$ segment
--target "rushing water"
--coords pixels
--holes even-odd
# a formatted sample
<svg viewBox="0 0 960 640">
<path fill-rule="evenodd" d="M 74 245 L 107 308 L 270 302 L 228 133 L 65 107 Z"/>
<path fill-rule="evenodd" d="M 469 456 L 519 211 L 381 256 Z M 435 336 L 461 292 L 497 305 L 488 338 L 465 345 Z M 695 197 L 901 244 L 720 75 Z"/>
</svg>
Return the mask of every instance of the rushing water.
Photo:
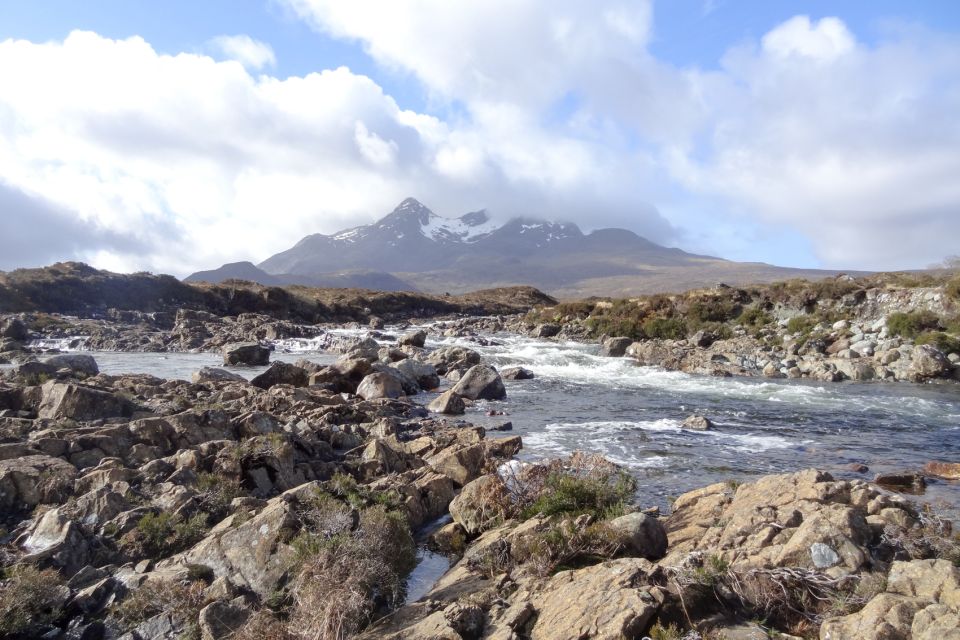
<svg viewBox="0 0 960 640">
<path fill-rule="evenodd" d="M 713 482 L 749 480 L 753 476 L 816 467 L 840 477 L 861 477 L 849 469 L 852 463 L 867 464 L 873 473 L 921 468 L 929 459 L 960 461 L 960 384 L 834 383 L 697 376 L 636 365 L 628 359 L 598 357 L 596 345 L 545 341 L 509 335 L 495 335 L 495 346 L 480 347 L 464 339 L 429 340 L 428 346 L 459 344 L 479 350 L 495 367 L 522 365 L 537 374 L 534 380 L 507 382 L 508 400 L 476 403 L 463 419 L 490 426 L 509 420 L 524 440 L 524 457 L 553 456 L 579 450 L 596 451 L 632 470 L 640 482 L 640 501 L 665 507 L 670 497 Z M 107 373 L 146 373 L 169 378 L 187 378 L 200 367 L 221 364 L 217 354 L 95 353 L 100 369 Z M 281 344 L 272 358 L 291 362 L 303 356 L 320 363 L 333 362 L 335 355 L 310 351 L 310 342 Z M 930 485 L 925 498 L 944 501 L 956 509 L 960 502 L 960 484 L 943 481 Z M 704 432 L 680 429 L 681 422 L 691 414 L 705 415 L 717 424 L 716 430 Z M 234 370 L 250 378 L 263 368 Z M 487 417 L 489 410 L 505 412 L 505 416 Z M 417 399 L 427 403 L 435 395 L 424 394 Z"/>
</svg>

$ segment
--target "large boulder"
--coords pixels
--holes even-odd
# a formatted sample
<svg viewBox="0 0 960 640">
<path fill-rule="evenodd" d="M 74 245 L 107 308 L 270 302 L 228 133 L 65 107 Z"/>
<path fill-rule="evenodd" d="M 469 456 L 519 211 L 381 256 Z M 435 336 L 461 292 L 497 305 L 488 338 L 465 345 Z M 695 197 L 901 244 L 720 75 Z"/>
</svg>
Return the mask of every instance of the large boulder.
<svg viewBox="0 0 960 640">
<path fill-rule="evenodd" d="M 506 390 L 500 375 L 494 368 L 488 365 L 473 365 L 463 376 L 452 389 L 457 394 L 472 400 L 500 400 L 506 398 Z"/>
<path fill-rule="evenodd" d="M 42 419 L 59 419 L 66 418 L 81 421 L 89 421 L 130 415 L 132 408 L 129 402 L 121 396 L 102 390 L 78 384 L 49 381 L 42 386 L 42 398 L 38 410 L 38 417 Z"/>
<path fill-rule="evenodd" d="M 223 362 L 225 366 L 264 366 L 269 363 L 270 351 L 266 348 L 255 342 L 247 342 L 245 343 L 233 343 L 225 345 L 222 350 Z"/>
<path fill-rule="evenodd" d="M 72 372 L 88 376 L 93 376 L 99 374 L 99 368 L 96 361 L 92 356 L 85 354 L 59 354 L 51 357 L 45 360 L 45 364 L 53 367 L 58 370 L 61 369 L 68 369 Z"/>
<path fill-rule="evenodd" d="M 482 442 L 465 447 L 453 447 L 445 449 L 431 457 L 427 458 L 426 462 L 436 471 L 447 476 L 458 486 L 463 486 L 480 476 L 483 471 L 486 460 L 486 449 Z"/>
<path fill-rule="evenodd" d="M 265 371 L 251 380 L 251 384 L 262 389 L 268 389 L 276 385 L 283 384 L 290 385 L 296 387 L 306 387 L 309 383 L 309 373 L 305 370 L 295 365 L 284 362 L 278 361 L 271 364 L 269 368 Z"/>
<path fill-rule="evenodd" d="M 461 415 L 465 413 L 465 404 L 461 396 L 452 390 L 447 390 L 428 404 L 428 408 L 431 412 L 450 415 Z"/>
<path fill-rule="evenodd" d="M 365 376 L 358 386 L 356 394 L 366 400 L 389 398 L 395 399 L 404 395 L 403 388 L 400 382 L 395 377 L 385 373 L 379 372 Z"/>
<path fill-rule="evenodd" d="M 614 337 L 606 339 L 602 342 L 599 355 L 609 357 L 621 357 L 625 356 L 627 348 L 633 343 L 632 339 L 625 337 Z"/>
</svg>

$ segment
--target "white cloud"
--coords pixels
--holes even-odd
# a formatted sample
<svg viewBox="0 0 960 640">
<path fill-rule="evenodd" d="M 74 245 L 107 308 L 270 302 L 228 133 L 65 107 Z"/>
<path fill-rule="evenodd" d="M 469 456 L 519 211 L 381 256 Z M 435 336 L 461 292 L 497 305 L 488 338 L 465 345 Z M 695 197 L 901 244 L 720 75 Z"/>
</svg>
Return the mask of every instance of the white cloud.
<svg viewBox="0 0 960 640">
<path fill-rule="evenodd" d="M 281 80 L 267 76 L 252 76 L 238 64 L 193 54 L 161 55 L 141 39 L 111 40 L 89 32 L 73 32 L 63 43 L 0 42 L 0 178 L 18 190 L 43 196 L 85 221 L 131 238 L 130 243 L 109 248 L 95 247 L 80 255 L 103 265 L 131 264 L 181 274 L 239 259 L 261 260 L 290 246 L 308 233 L 331 232 L 380 217 L 406 196 L 415 195 L 448 216 L 487 206 L 501 214 L 552 214 L 569 219 L 600 202 L 604 210 L 625 212 L 644 205 L 640 191 L 595 183 L 625 179 L 617 157 L 583 141 L 542 133 L 526 113 L 491 108 L 481 124 L 451 125 L 431 116 L 403 110 L 371 80 L 342 68 Z M 656 235 L 669 229 L 653 212 L 642 225 Z M 134 244 L 137 252 L 121 255 L 124 246 Z"/>
<path fill-rule="evenodd" d="M 795 16 L 768 32 L 762 39 L 763 49 L 776 56 L 783 57 L 798 55 L 824 61 L 828 61 L 848 53 L 854 49 L 855 41 L 844 22 L 835 17 L 825 17 L 813 25 L 808 16 Z"/>
<path fill-rule="evenodd" d="M 729 50 L 717 70 L 679 69 L 654 58 L 646 48 L 654 27 L 650 3 L 606 0 L 588 6 L 573 0 L 501 0 L 465 5 L 438 0 L 398 0 L 388 3 L 285 0 L 299 15 L 327 34 L 357 41 L 380 63 L 417 77 L 435 101 L 457 106 L 449 119 L 402 109 L 374 81 L 341 68 L 283 80 L 250 72 L 270 64 L 269 58 L 250 58 L 243 65 L 196 54 L 161 55 L 140 38 L 113 40 L 77 31 L 61 43 L 0 42 L 0 179 L 12 188 L 44 199 L 124 241 L 89 250 L 100 264 L 135 264 L 181 274 L 239 259 L 263 259 L 311 232 L 330 232 L 374 219 L 411 194 L 447 216 L 487 206 L 497 215 L 536 215 L 576 221 L 587 227 L 625 225 L 656 240 L 670 240 L 674 230 L 650 203 L 666 212 L 703 251 L 730 248 L 736 228 L 771 239 L 793 228 L 828 267 L 921 267 L 951 252 L 960 233 L 960 128 L 960 42 L 931 33 L 905 32 L 865 45 L 838 18 L 791 18 L 756 41 Z"/>
<path fill-rule="evenodd" d="M 249 69 L 259 70 L 267 66 L 272 67 L 276 66 L 276 59 L 274 51 L 269 44 L 256 40 L 245 34 L 231 36 L 223 35 L 214 38 L 209 42 L 213 48 L 228 59 L 237 61 Z"/>
</svg>

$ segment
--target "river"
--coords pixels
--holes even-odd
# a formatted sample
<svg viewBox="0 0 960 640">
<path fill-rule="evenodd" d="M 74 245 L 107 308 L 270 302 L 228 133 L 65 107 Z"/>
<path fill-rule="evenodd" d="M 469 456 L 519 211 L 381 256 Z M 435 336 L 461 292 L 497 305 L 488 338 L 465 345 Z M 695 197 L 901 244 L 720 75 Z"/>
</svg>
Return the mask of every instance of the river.
<svg viewBox="0 0 960 640">
<path fill-rule="evenodd" d="M 760 475 L 816 467 L 842 478 L 872 478 L 875 473 L 919 469 L 929 460 L 960 461 L 960 384 L 836 383 L 699 376 L 634 365 L 629 359 L 599 357 L 597 345 L 540 340 L 506 334 L 486 336 L 497 344 L 481 347 L 466 339 L 428 339 L 427 347 L 458 344 L 479 350 L 488 362 L 500 368 L 521 365 L 536 373 L 534 380 L 506 381 L 508 399 L 495 402 L 482 401 L 469 408 L 464 420 L 488 426 L 509 420 L 524 442 L 522 457 L 534 458 L 567 454 L 577 449 L 598 452 L 629 469 L 639 480 L 638 500 L 645 506 L 668 507 L 671 497 L 716 481 L 743 482 Z M 93 352 L 103 373 L 150 373 L 159 377 L 188 379 L 199 367 L 220 365 L 218 354 Z M 928 487 L 923 500 L 944 505 L 944 510 L 956 514 L 960 503 L 960 482 L 936 481 Z M 334 362 L 336 355 L 311 351 L 309 342 L 279 344 L 273 358 L 291 362 L 303 357 L 321 363 Z M 681 422 L 692 413 L 707 416 L 717 425 L 713 431 L 681 430 Z M 866 464 L 871 472 L 862 475 L 850 469 L 852 464 Z M 263 369 L 234 369 L 250 378 Z M 427 403 L 436 394 L 422 394 L 415 399 Z M 488 411 L 503 412 L 505 416 L 487 416 Z"/>
</svg>

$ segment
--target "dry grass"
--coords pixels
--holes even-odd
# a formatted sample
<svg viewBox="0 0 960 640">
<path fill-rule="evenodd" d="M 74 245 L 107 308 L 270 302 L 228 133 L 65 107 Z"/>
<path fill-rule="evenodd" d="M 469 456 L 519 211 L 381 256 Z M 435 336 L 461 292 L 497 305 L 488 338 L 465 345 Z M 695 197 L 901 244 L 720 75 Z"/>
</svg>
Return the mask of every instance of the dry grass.
<svg viewBox="0 0 960 640">
<path fill-rule="evenodd" d="M 4 579 L 0 583 L 0 637 L 27 637 L 30 630 L 56 621 L 61 615 L 65 588 L 63 580 L 55 570 L 41 570 L 29 565 L 17 565 L 6 570 Z"/>
<path fill-rule="evenodd" d="M 131 594 L 111 610 L 112 615 L 128 629 L 132 629 L 142 622 L 162 613 L 168 613 L 184 627 L 183 640 L 199 639 L 197 620 L 200 610 L 208 603 L 203 594 L 206 584 L 201 580 L 187 582 L 166 581 L 162 582 L 148 582 Z"/>
</svg>

